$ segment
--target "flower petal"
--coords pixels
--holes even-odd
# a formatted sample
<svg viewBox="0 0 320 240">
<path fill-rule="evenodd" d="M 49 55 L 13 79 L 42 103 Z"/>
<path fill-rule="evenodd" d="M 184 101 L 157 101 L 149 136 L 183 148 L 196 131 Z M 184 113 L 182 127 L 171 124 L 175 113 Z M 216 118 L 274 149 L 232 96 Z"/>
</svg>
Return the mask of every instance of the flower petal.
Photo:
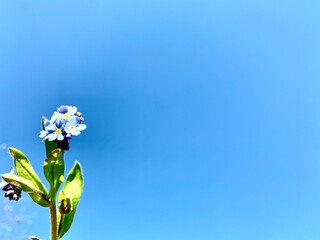
<svg viewBox="0 0 320 240">
<path fill-rule="evenodd" d="M 45 137 L 48 133 L 48 132 L 44 130 L 43 129 L 40 133 L 39 137 L 41 138 Z"/>
<path fill-rule="evenodd" d="M 86 128 L 88 127 L 84 124 L 80 124 L 75 128 L 80 131 L 87 129 Z"/>
<path fill-rule="evenodd" d="M 62 139 L 63 141 L 64 137 L 62 134 L 58 134 L 60 135 L 57 135 L 57 139 L 61 141 Z"/>
<path fill-rule="evenodd" d="M 75 115 L 75 114 L 77 111 L 77 107 L 70 107 L 69 111 L 67 112 L 71 115 Z"/>
<path fill-rule="evenodd" d="M 77 136 L 82 132 L 75 130 L 71 132 L 71 135 Z"/>
<path fill-rule="evenodd" d="M 44 140 L 53 141 L 57 138 L 57 135 L 53 133 L 52 133 L 48 135 L 44 138 Z"/>
</svg>

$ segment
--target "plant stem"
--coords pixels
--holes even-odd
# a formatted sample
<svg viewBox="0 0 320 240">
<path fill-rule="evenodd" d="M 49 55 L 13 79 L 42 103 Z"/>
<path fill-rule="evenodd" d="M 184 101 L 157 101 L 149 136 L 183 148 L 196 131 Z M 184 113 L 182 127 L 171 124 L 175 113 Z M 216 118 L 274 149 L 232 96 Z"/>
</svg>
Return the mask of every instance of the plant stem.
<svg viewBox="0 0 320 240">
<path fill-rule="evenodd" d="M 55 201 L 53 201 L 50 206 L 50 212 L 51 228 L 51 240 L 58 240 L 57 221 L 57 212 L 56 205 Z"/>
</svg>

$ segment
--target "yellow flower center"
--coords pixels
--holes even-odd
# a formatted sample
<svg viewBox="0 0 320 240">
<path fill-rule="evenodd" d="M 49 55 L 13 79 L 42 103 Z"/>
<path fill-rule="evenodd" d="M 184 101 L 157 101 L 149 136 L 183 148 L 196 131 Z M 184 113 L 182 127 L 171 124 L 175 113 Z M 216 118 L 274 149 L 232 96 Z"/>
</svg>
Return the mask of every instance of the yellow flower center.
<svg viewBox="0 0 320 240">
<path fill-rule="evenodd" d="M 57 128 L 59 129 L 56 129 L 55 133 L 57 134 L 61 134 L 61 129 Z"/>
<path fill-rule="evenodd" d="M 67 113 L 66 112 L 63 116 L 64 119 L 68 119 L 69 118 L 69 114 Z"/>
</svg>

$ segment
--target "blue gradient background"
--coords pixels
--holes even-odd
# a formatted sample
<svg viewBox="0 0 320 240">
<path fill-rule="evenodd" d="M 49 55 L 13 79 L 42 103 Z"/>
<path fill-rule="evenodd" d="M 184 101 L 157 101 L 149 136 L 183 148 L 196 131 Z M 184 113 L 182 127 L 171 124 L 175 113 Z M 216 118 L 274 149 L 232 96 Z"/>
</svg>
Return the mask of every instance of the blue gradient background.
<svg viewBox="0 0 320 240">
<path fill-rule="evenodd" d="M 22 149 L 40 173 L 44 156 L 43 145 L 38 137 L 41 115 L 50 117 L 55 108 L 63 104 L 76 105 L 84 115 L 88 129 L 71 142 L 71 149 L 66 156 L 68 170 L 76 159 L 82 163 L 85 174 L 85 189 L 74 223 L 64 240 L 99 239 L 126 240 L 283 240 L 320 239 L 320 27 L 320 3 L 316 1 L 252 1 L 248 0 L 238 1 L 166 1 L 97 1 L 0 1 L 0 99 L 1 103 L 0 142 Z M 48 240 L 49 232 L 48 209 L 35 207 L 26 196 L 24 201 L 32 217 L 33 225 L 22 225 L 16 230 Z M 12 166 L 7 150 L 0 152 L 0 171 L 5 172 Z M 15 207 L 22 203 L 10 203 Z"/>
</svg>

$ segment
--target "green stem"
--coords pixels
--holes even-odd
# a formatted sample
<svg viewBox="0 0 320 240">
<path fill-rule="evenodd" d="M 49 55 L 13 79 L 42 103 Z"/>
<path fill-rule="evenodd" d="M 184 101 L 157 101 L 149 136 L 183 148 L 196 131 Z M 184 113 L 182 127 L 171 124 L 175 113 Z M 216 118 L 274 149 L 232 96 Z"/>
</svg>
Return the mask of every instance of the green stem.
<svg viewBox="0 0 320 240">
<path fill-rule="evenodd" d="M 57 221 L 57 212 L 56 205 L 55 201 L 53 201 L 50 206 L 50 212 L 51 228 L 51 240 L 58 240 L 58 235 L 57 226 L 58 228 Z"/>
</svg>

